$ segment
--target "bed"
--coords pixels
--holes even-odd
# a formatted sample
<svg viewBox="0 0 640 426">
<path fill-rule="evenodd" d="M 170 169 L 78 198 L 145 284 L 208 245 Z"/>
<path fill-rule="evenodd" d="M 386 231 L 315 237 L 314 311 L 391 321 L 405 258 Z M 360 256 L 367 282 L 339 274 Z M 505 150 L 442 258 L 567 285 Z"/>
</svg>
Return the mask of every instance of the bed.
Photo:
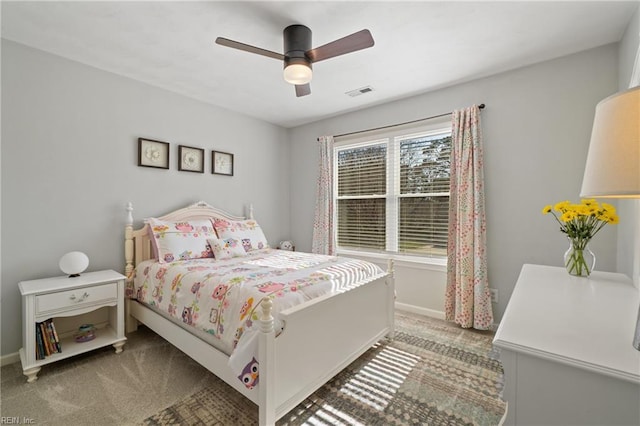
<svg viewBox="0 0 640 426">
<path fill-rule="evenodd" d="M 131 203 L 127 204 L 127 218 L 125 228 L 125 269 L 127 293 L 127 332 L 134 331 L 139 323 L 144 324 L 224 381 L 258 406 L 260 425 L 271 425 L 329 380 L 383 337 L 393 338 L 394 325 L 394 283 L 393 264 L 390 260 L 385 271 L 372 269 L 369 273 L 347 273 L 357 278 L 346 283 L 336 281 L 330 272 L 330 291 L 302 297 L 295 304 L 282 302 L 272 280 L 254 286 L 259 292 L 252 295 L 251 327 L 239 341 L 217 344 L 214 329 L 204 333 L 184 325 L 192 320 L 190 311 L 166 313 L 152 302 L 159 299 L 152 277 L 167 273 L 180 274 L 177 268 L 187 268 L 191 271 L 206 270 L 212 263 L 218 270 L 229 262 L 228 270 L 256 276 L 250 269 L 256 264 L 285 262 L 287 270 L 295 274 L 294 282 L 307 283 L 300 275 L 299 264 L 314 264 L 311 275 L 315 281 L 308 289 L 319 288 L 327 283 L 326 277 L 316 286 L 317 279 L 326 275 L 328 263 L 334 270 L 343 269 L 344 259 L 315 257 L 261 247 L 246 248 L 248 255 L 240 259 L 220 254 L 217 240 L 206 240 L 215 246 L 220 261 L 203 250 L 200 258 L 177 260 L 186 253 L 199 252 L 193 250 L 169 255 L 158 251 L 158 223 L 199 223 L 209 221 L 216 224 L 242 224 L 253 220 L 252 207 L 247 217 L 232 215 L 202 201 L 156 218 L 146 220 L 142 228 L 134 229 L 133 210 Z M 250 386 L 237 374 L 240 360 L 233 364 L 236 345 L 248 348 L 242 356 L 246 358 L 254 351 L 259 365 L 259 380 Z M 207 290 L 207 304 L 219 296 L 220 282 L 238 282 L 238 277 L 216 276 L 216 271 L 208 270 L 206 278 L 215 281 L 216 291 Z M 185 285 L 195 294 L 204 278 Z M 201 311 L 211 311 L 212 323 L 215 309 L 208 306 Z M 301 293 L 304 285 L 293 288 L 293 293 Z M 190 293 L 185 288 L 181 297 Z M 226 245 L 226 250 L 237 250 Z M 215 227 L 219 235 L 222 228 Z M 137 300 L 138 295 L 147 302 Z"/>
</svg>

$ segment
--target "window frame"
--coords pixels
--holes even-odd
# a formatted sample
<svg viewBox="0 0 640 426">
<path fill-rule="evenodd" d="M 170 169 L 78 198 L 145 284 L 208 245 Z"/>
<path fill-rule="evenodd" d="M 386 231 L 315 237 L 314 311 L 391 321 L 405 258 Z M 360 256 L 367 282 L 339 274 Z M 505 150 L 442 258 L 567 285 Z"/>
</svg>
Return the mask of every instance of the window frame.
<svg viewBox="0 0 640 426">
<path fill-rule="evenodd" d="M 419 196 L 412 194 L 401 194 L 400 185 L 400 142 L 412 138 L 433 136 L 441 134 L 451 135 L 452 130 L 450 116 L 430 120 L 426 123 L 403 125 L 385 129 L 363 132 L 356 135 L 338 137 L 334 140 L 333 157 L 333 201 L 335 207 L 333 213 L 334 226 L 333 237 L 336 244 L 336 252 L 339 254 L 377 259 L 392 259 L 413 264 L 423 264 L 429 269 L 443 270 L 448 262 L 446 254 L 441 257 L 399 252 L 398 247 L 400 225 L 399 221 L 400 198 Z M 386 216 L 385 220 L 386 246 L 384 250 L 372 250 L 343 247 L 338 245 L 338 200 L 343 199 L 348 199 L 348 196 L 343 198 L 338 195 L 338 154 L 341 150 L 365 147 L 380 144 L 386 144 L 387 154 L 387 183 L 386 193 L 382 197 L 386 199 Z M 378 194 L 367 198 L 381 198 Z M 440 195 L 450 195 L 450 193 L 436 193 Z"/>
</svg>

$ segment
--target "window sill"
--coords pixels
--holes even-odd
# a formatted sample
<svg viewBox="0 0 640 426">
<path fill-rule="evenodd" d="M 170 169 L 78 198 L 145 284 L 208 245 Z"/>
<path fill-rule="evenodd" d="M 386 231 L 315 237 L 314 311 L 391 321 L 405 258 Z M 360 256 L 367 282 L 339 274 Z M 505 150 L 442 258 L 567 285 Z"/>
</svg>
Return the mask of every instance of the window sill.
<svg viewBox="0 0 640 426">
<path fill-rule="evenodd" d="M 447 258 L 431 258 L 385 253 L 378 253 L 352 250 L 338 249 L 337 251 L 337 255 L 349 256 L 363 258 L 374 262 L 376 261 L 393 259 L 396 266 L 405 266 L 415 268 L 446 272 L 447 268 Z"/>
</svg>

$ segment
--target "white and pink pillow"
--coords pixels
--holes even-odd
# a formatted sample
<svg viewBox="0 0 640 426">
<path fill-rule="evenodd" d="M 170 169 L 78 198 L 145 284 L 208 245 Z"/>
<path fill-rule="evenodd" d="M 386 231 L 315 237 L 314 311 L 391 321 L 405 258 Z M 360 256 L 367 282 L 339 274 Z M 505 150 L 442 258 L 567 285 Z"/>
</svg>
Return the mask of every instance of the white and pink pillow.
<svg viewBox="0 0 640 426">
<path fill-rule="evenodd" d="M 259 224 L 253 219 L 238 221 L 232 221 L 220 219 L 214 219 L 214 227 L 217 233 L 219 239 L 223 239 L 232 238 L 240 241 L 242 246 L 247 253 L 258 250 L 269 248 L 266 238 Z"/>
<path fill-rule="evenodd" d="M 216 238 L 216 234 L 211 221 L 207 220 L 175 221 L 177 222 L 166 221 L 152 218 L 148 221 L 153 238 L 151 240 L 160 263 L 168 263 L 174 261 L 213 257 L 212 252 L 207 240 L 211 238 Z"/>
<path fill-rule="evenodd" d="M 243 247 L 240 241 L 234 238 L 227 238 L 223 239 L 209 239 L 208 241 L 214 256 L 216 260 L 222 260 L 229 259 L 237 257 L 243 257 L 247 255 L 247 253 Z"/>
</svg>

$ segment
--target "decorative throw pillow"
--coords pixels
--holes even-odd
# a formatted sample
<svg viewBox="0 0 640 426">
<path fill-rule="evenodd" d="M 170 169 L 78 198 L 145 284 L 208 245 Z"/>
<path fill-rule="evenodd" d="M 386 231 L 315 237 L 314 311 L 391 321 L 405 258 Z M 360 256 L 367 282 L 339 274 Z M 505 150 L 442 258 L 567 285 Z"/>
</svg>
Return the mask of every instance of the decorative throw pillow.
<svg viewBox="0 0 640 426">
<path fill-rule="evenodd" d="M 216 235 L 210 220 L 177 221 L 177 222 L 164 221 L 153 218 L 148 221 L 152 233 L 158 260 L 161 263 L 166 263 L 174 261 L 213 257 L 212 253 L 207 241 L 208 238 L 215 238 Z"/>
<path fill-rule="evenodd" d="M 212 250 L 215 259 L 220 260 L 228 259 L 236 257 L 242 257 L 247 255 L 247 253 L 243 247 L 240 241 L 234 238 L 217 239 L 208 239 L 209 244 Z"/>
<path fill-rule="evenodd" d="M 250 252 L 267 248 L 270 248 L 264 234 L 258 223 L 252 219 L 240 221 L 231 221 L 219 219 L 215 219 L 214 224 L 215 229 L 220 239 L 230 238 L 234 238 L 240 241 L 246 252 Z"/>
</svg>

